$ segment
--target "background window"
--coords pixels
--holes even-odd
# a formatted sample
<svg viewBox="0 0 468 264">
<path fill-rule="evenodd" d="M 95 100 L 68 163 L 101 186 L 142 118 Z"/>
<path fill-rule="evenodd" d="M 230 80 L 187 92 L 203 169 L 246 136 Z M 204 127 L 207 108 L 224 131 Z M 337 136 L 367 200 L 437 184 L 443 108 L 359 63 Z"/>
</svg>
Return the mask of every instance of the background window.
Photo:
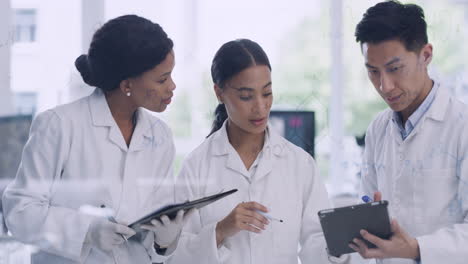
<svg viewBox="0 0 468 264">
<path fill-rule="evenodd" d="M 13 14 L 14 36 L 14 42 L 34 42 L 36 39 L 36 9 L 14 9 Z"/>
</svg>

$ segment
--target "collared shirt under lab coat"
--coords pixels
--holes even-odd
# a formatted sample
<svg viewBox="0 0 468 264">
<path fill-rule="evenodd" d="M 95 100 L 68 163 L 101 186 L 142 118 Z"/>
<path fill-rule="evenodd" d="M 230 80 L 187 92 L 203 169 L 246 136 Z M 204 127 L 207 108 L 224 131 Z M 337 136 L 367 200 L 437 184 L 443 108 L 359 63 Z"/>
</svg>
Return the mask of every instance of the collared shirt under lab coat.
<svg viewBox="0 0 468 264">
<path fill-rule="evenodd" d="M 403 123 L 401 117 L 401 113 L 397 112 L 393 112 L 393 121 L 396 122 L 402 136 L 403 140 L 412 132 L 414 128 L 424 115 L 430 107 L 435 99 L 435 95 L 439 85 L 434 85 L 430 92 L 418 108 L 412 113 L 404 124 Z"/>
<path fill-rule="evenodd" d="M 70 104 L 57 107 L 39 114 L 33 122 L 28 140 L 16 178 L 6 189 L 3 198 L 3 205 L 7 226 L 15 237 L 21 241 L 37 245 L 42 251 L 33 259 L 33 263 L 147 263 L 164 261 L 167 257 L 158 255 L 154 252 L 152 235 L 131 238 L 125 243 L 106 254 L 84 242 L 89 225 L 94 217 L 80 212 L 79 208 L 84 205 L 99 206 L 103 205 L 114 210 L 116 221 L 129 223 L 163 205 L 174 201 L 173 174 L 172 167 L 175 151 L 171 133 L 166 124 L 142 109 L 137 110 L 137 124 L 128 148 L 123 137 L 111 114 L 103 93 L 97 88 L 93 94 Z"/>
<path fill-rule="evenodd" d="M 403 140 L 397 125 L 392 119 L 392 111 L 388 109 L 382 112 L 371 124 L 367 132 L 362 175 L 361 195 L 372 195 L 374 191 L 381 190 L 384 200 L 388 200 L 390 213 L 411 236 L 416 237 L 419 244 L 422 264 L 438 264 L 442 263 L 463 264 L 468 263 L 468 159 L 468 107 L 451 96 L 444 86 L 440 86 L 436 92 L 435 98 L 431 106 L 406 139 Z M 381 262 L 398 264 L 415 263 L 415 261 L 400 259 L 388 259 Z"/>
<path fill-rule="evenodd" d="M 167 262 L 172 264 L 195 263 L 257 264 L 268 263 L 289 264 L 298 263 L 298 255 L 303 264 L 328 263 L 325 242 L 317 214 L 320 209 L 330 208 L 326 190 L 320 179 L 314 160 L 309 154 L 281 137 L 273 131 L 269 129 L 262 152 L 259 157 L 255 173 L 251 174 L 245 167 L 238 154 L 228 140 L 225 122 L 222 128 L 209 137 L 187 157 L 177 180 L 176 194 L 177 200 L 193 199 L 236 188 L 237 192 L 199 210 L 199 214 L 194 215 L 186 226 L 180 239 L 177 251 Z M 282 219 L 283 223 L 272 221 L 261 234 L 242 231 L 224 241 L 221 247 L 217 248 L 215 234 L 216 223 L 226 217 L 240 202 L 256 201 L 268 207 L 272 216 Z M 299 243 L 302 247 L 298 254 Z"/>
</svg>

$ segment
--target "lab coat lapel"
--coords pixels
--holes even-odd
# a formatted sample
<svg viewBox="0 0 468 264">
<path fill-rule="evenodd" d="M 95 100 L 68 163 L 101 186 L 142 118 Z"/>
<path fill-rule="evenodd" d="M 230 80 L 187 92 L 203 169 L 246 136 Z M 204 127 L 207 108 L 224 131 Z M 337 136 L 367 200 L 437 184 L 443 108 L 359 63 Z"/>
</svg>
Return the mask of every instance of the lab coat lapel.
<svg viewBox="0 0 468 264">
<path fill-rule="evenodd" d="M 250 178 L 250 176 L 244 164 L 235 150 L 236 149 L 232 149 L 232 151 L 228 154 L 226 162 L 226 167 L 242 175 L 247 178 Z"/>
<path fill-rule="evenodd" d="M 223 125 L 217 132 L 213 134 L 213 154 L 216 156 L 226 156 L 226 162 L 225 164 L 226 168 L 230 169 L 244 176 L 245 177 L 249 177 L 248 171 L 246 169 L 242 161 L 237 153 L 230 143 L 228 137 L 227 133 L 226 128 L 227 121 L 225 121 Z"/>
<path fill-rule="evenodd" d="M 449 102 L 450 98 L 448 91 L 443 87 L 439 85 L 441 84 L 434 84 L 438 86 L 438 90 L 436 92 L 434 100 L 432 104 L 423 118 L 423 125 L 426 120 L 429 119 L 435 120 L 440 122 L 444 120 L 446 115 L 448 111 Z"/>
<path fill-rule="evenodd" d="M 262 149 L 263 153 L 260 160 L 259 161 L 257 169 L 253 177 L 255 181 L 257 181 L 266 176 L 272 171 L 273 164 L 272 160 L 275 158 L 272 154 L 270 147 L 269 147 Z"/>
<path fill-rule="evenodd" d="M 97 88 L 90 97 L 89 100 L 89 107 L 93 124 L 95 127 L 99 127 L 99 129 L 105 129 L 108 134 L 109 141 L 116 145 L 124 151 L 127 151 L 127 147 L 123 137 L 112 116 L 103 92 Z M 119 204 L 119 198 L 116 199 L 115 195 L 113 195 L 110 188 L 105 188 L 109 193 L 112 203 L 103 201 L 104 205 L 111 207 L 117 211 Z M 110 175 L 98 175 L 99 180 L 103 186 L 110 186 L 113 179 L 108 177 Z"/>
<path fill-rule="evenodd" d="M 131 140 L 130 147 L 130 151 L 140 151 L 146 148 L 150 144 L 153 139 L 153 136 L 151 128 L 152 125 L 149 118 L 147 117 L 144 109 L 140 108 L 137 111 L 137 121 L 135 129 Z"/>
<path fill-rule="evenodd" d="M 121 149 L 126 152 L 128 148 L 122 134 L 115 121 L 111 113 L 103 92 L 97 87 L 90 98 L 89 105 L 94 127 L 95 126 L 102 127 L 109 127 L 109 140 L 116 145 Z"/>
<path fill-rule="evenodd" d="M 117 125 L 113 125 L 115 126 L 110 127 L 109 136 L 109 140 L 116 145 L 123 151 L 126 152 L 128 149 L 127 145 L 120 130 Z"/>
<path fill-rule="evenodd" d="M 284 143 L 284 139 L 272 129 L 267 128 L 267 133 L 264 146 L 262 151 L 263 153 L 260 161 L 259 162 L 257 170 L 254 176 L 256 182 L 257 181 L 270 174 L 273 170 L 273 168 L 277 160 L 281 158 L 283 154 Z"/>
<path fill-rule="evenodd" d="M 440 122 L 444 120 L 447 111 L 449 100 L 449 96 L 446 90 L 437 83 L 435 83 L 433 87 L 437 89 L 434 100 L 429 108 L 420 121 L 416 126 L 409 136 L 405 139 L 408 141 L 412 138 L 422 130 L 428 120 L 429 119 Z"/>
<path fill-rule="evenodd" d="M 267 134 L 262 152 L 262 155 L 259 161 L 257 169 L 252 180 L 256 181 L 270 174 L 273 168 L 275 159 L 280 158 L 283 152 L 283 145 L 281 137 L 275 132 L 268 128 L 267 129 Z M 250 174 L 245 167 L 245 166 L 234 148 L 230 145 L 226 130 L 226 121 L 220 130 L 214 134 L 214 151 L 215 155 L 227 155 L 226 164 L 225 163 L 226 168 L 230 169 L 240 174 L 249 179 L 250 179 Z"/>
<path fill-rule="evenodd" d="M 387 130 L 393 138 L 397 144 L 397 145 L 401 145 L 403 141 L 402 136 L 399 129 L 397 122 L 394 117 L 394 114 L 392 110 L 389 111 L 391 111 L 390 120 L 388 123 L 389 124 L 387 128 Z M 391 131 L 388 131 L 389 130 Z"/>
</svg>

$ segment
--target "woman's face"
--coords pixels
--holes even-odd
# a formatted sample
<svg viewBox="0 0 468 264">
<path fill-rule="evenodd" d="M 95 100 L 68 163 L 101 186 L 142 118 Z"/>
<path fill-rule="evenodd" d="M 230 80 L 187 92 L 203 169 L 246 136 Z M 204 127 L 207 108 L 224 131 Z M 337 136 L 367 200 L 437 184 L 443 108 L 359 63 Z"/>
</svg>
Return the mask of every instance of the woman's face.
<svg viewBox="0 0 468 264">
<path fill-rule="evenodd" d="M 246 132 L 254 134 L 263 133 L 266 128 L 269 116 L 273 98 L 272 91 L 271 73 L 269 68 L 264 65 L 256 65 L 248 68 L 242 71 L 226 82 L 225 87 L 222 89 L 216 86 L 215 90 L 219 99 L 224 103 L 230 120 L 238 127 Z"/>
<path fill-rule="evenodd" d="M 171 75 L 175 64 L 174 52 L 172 50 L 161 63 L 137 77 L 130 79 L 128 83 L 130 87 L 129 88 L 131 92 L 131 98 L 136 106 L 144 108 L 154 112 L 163 112 L 171 102 L 173 95 L 173 91 L 175 90 L 176 86 L 172 79 Z"/>
</svg>

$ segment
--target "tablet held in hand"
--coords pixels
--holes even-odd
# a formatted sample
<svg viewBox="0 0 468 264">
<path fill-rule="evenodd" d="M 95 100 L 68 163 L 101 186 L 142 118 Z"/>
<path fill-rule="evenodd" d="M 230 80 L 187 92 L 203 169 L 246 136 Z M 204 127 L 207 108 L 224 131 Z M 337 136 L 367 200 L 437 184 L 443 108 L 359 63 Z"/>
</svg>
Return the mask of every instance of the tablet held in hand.
<svg viewBox="0 0 468 264">
<path fill-rule="evenodd" d="M 375 202 L 355 205 L 344 207 L 322 210 L 318 212 L 319 218 L 325 238 L 329 255 L 336 256 L 356 252 L 348 246 L 356 238 L 363 240 L 367 244 L 369 248 L 376 248 L 374 245 L 362 238 L 360 234 L 360 230 L 365 230 L 383 239 L 388 239 L 392 236 L 388 211 L 388 201 Z"/>
</svg>

